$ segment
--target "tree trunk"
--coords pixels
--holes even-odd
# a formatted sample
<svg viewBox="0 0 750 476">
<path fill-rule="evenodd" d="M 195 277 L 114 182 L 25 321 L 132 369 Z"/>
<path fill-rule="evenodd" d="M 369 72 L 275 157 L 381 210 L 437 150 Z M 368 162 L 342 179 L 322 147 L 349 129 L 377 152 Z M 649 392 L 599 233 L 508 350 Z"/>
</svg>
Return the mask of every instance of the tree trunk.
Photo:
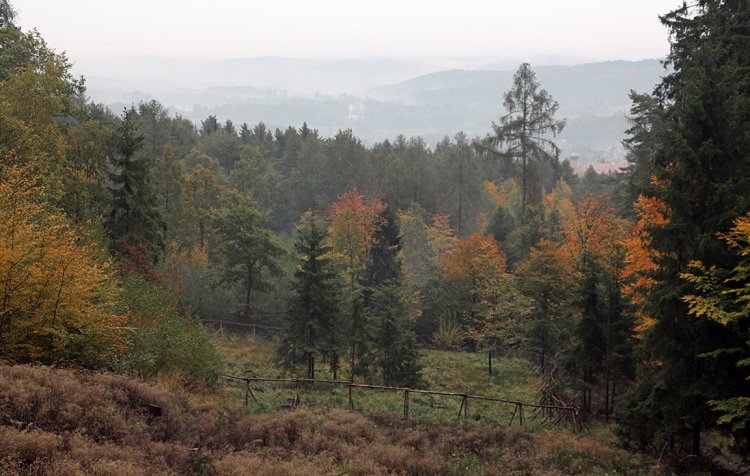
<svg viewBox="0 0 750 476">
<path fill-rule="evenodd" d="M 700 445 L 701 427 L 701 423 L 697 423 L 693 428 L 692 443 L 692 454 L 698 456 L 700 453 Z"/>
<path fill-rule="evenodd" d="M 463 188 L 463 184 L 464 180 L 463 175 L 463 165 L 462 158 L 459 158 L 460 163 L 459 166 L 459 175 L 458 200 L 457 227 L 457 234 L 459 238 L 462 236 L 462 208 Z"/>
<path fill-rule="evenodd" d="M 250 301 L 253 281 L 252 278 L 252 267 L 249 267 L 248 270 L 247 281 L 246 298 L 244 307 L 243 318 L 243 322 L 249 322 L 250 314 Z"/>
</svg>

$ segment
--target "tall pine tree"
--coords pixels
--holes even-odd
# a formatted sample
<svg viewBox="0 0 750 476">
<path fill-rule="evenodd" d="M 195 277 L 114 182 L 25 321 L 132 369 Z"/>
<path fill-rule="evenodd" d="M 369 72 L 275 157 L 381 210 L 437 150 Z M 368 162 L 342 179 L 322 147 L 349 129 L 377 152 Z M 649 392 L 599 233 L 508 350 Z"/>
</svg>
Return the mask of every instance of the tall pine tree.
<svg viewBox="0 0 750 476">
<path fill-rule="evenodd" d="M 721 243 L 717 233 L 729 230 L 734 218 L 750 210 L 750 34 L 750 6 L 746 1 L 701 0 L 691 5 L 686 4 L 661 18 L 672 34 L 672 46 L 668 61 L 672 69 L 657 89 L 658 98 L 666 108 L 664 124 L 659 135 L 654 168 L 655 186 L 644 193 L 664 201 L 668 209 L 668 223 L 648 229 L 652 248 L 657 257 L 654 284 L 646 297 L 645 312 L 656 322 L 646 333 L 641 349 L 638 381 L 620 401 L 617 411 L 620 435 L 627 441 L 642 446 L 688 443 L 693 454 L 699 453 L 702 431 L 716 424 L 707 402 L 747 391 L 745 376 L 735 370 L 735 364 L 739 356 L 720 349 L 742 348 L 741 338 L 715 322 L 690 316 L 683 297 L 693 291 L 690 283 L 681 277 L 692 260 L 699 260 L 706 265 L 731 269 L 737 260 Z"/>
<path fill-rule="evenodd" d="M 395 214 L 387 205 L 381 212 L 379 219 L 380 226 L 373 236 L 365 271 L 365 300 L 372 323 L 376 330 L 375 337 L 374 361 L 380 372 L 384 384 L 414 385 L 418 383 L 420 374 L 419 357 L 416 347 L 416 338 L 408 320 L 408 311 L 401 287 L 402 272 L 400 254 L 401 246 L 400 233 Z"/>
<path fill-rule="evenodd" d="M 285 324 L 285 333 L 280 345 L 279 354 L 288 367 L 293 368 L 300 358 L 306 363 L 306 378 L 315 378 L 315 363 L 317 357 L 327 358 L 333 365 L 339 354 L 336 322 L 340 316 L 339 305 L 342 289 L 341 283 L 331 258 L 331 248 L 325 244 L 326 238 L 325 228 L 321 227 L 313 211 L 306 216 L 298 230 L 298 237 L 294 247 L 299 254 L 298 264 L 292 284 L 293 295 Z"/>
<path fill-rule="evenodd" d="M 152 160 L 139 154 L 143 147 L 143 138 L 138 130 L 136 109 L 132 108 L 125 111 L 115 135 L 114 152 L 111 162 L 113 170 L 110 174 L 112 207 L 106 222 L 106 227 L 115 252 L 121 253 L 134 247 L 147 251 L 151 261 L 156 261 L 164 248 L 161 230 L 161 218 L 157 206 L 157 198 L 153 183 Z"/>
</svg>

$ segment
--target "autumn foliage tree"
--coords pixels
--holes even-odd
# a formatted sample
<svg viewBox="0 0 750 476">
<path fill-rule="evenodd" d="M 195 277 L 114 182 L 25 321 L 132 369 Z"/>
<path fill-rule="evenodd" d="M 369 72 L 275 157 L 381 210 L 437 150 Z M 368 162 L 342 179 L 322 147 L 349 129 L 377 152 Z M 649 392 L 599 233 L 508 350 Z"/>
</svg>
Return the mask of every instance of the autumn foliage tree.
<svg viewBox="0 0 750 476">
<path fill-rule="evenodd" d="M 617 216 L 609 198 L 606 194 L 586 196 L 575 204 L 574 210 L 562 224 L 562 232 L 564 237 L 563 250 L 579 284 L 574 299 L 577 309 L 573 330 L 574 344 L 568 351 L 566 365 L 570 373 L 576 376 L 581 392 L 583 409 L 592 411 L 592 395 L 603 376 L 604 382 L 604 411 L 607 416 L 611 410 L 614 393 L 611 389 L 612 382 L 613 362 L 618 361 L 625 365 L 629 358 L 619 355 L 628 352 L 630 332 L 626 314 L 622 305 L 621 289 L 624 281 L 625 256 L 624 241 L 626 234 L 626 223 Z"/>
<path fill-rule="evenodd" d="M 366 343 L 371 340 L 370 327 L 364 306 L 362 289 L 359 285 L 366 273 L 375 234 L 385 223 L 381 214 L 384 208 L 383 204 L 378 200 L 369 199 L 354 189 L 350 189 L 342 194 L 328 209 L 328 238 L 333 253 L 343 262 L 349 286 L 349 352 L 350 378 L 352 382 L 356 374 L 364 374 L 366 366 L 362 365 L 365 355 Z"/>
<path fill-rule="evenodd" d="M 637 319 L 636 335 L 640 337 L 646 331 L 653 326 L 655 322 L 653 318 L 649 316 L 644 306 L 646 296 L 656 282 L 655 274 L 657 270 L 657 261 L 660 253 L 651 246 L 651 238 L 649 231 L 667 224 L 669 219 L 669 210 L 665 203 L 658 198 L 640 195 L 634 205 L 638 221 L 631 229 L 630 234 L 624 241 L 626 252 L 625 267 L 623 271 L 625 280 L 623 290 L 625 296 L 635 308 L 635 315 Z"/>
<path fill-rule="evenodd" d="M 750 318 L 750 213 L 736 219 L 731 230 L 718 235 L 737 256 L 739 260 L 736 266 L 730 269 L 723 269 L 715 266 L 707 267 L 700 261 L 695 261 L 689 264 L 690 271 L 682 274 L 683 278 L 691 283 L 696 290 L 696 294 L 686 294 L 682 300 L 688 304 L 690 314 L 701 319 L 709 319 L 722 325 L 744 340 L 745 344 L 742 348 L 728 346 L 717 351 L 735 355 L 737 368 L 745 369 L 750 362 L 750 333 L 747 325 Z M 720 413 L 719 424 L 729 429 L 742 444 L 746 445 L 750 436 L 750 397 L 748 392 L 709 402 L 711 406 Z"/>
<path fill-rule="evenodd" d="M 368 254 L 372 244 L 372 239 L 378 229 L 383 224 L 381 215 L 384 205 L 378 200 L 369 199 L 354 189 L 350 189 L 339 196 L 337 200 L 330 205 L 328 212 L 328 218 L 329 222 L 328 235 L 333 251 L 342 257 L 346 263 L 347 273 L 351 286 L 363 275 L 366 266 Z"/>
<path fill-rule="evenodd" d="M 113 278 L 111 264 L 96 245 L 87 243 L 67 221 L 61 213 L 49 207 L 44 198 L 44 192 L 29 175 L 29 169 L 7 164 L 0 171 L 0 256 L 0 352 L 6 358 L 19 361 L 43 361 L 49 363 L 72 361 L 89 366 L 101 365 L 120 342 L 122 318 L 112 311 L 118 292 Z M 7 155 L 5 161 L 13 161 Z"/>
<path fill-rule="evenodd" d="M 498 287 L 497 277 L 506 273 L 505 258 L 493 236 L 482 236 L 478 233 L 474 233 L 464 240 L 458 240 L 448 252 L 442 254 L 439 259 L 443 275 L 456 298 L 455 304 L 458 323 L 465 327 L 475 345 L 483 341 L 486 328 L 486 321 L 492 317 L 485 312 L 488 299 L 495 299 L 494 294 L 498 292 Z"/>
</svg>

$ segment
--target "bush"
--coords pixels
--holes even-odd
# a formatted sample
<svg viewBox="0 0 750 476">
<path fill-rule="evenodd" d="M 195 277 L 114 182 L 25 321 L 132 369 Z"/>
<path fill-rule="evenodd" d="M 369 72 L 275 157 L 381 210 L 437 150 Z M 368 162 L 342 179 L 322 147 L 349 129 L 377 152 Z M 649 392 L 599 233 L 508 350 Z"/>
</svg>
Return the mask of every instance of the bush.
<svg viewBox="0 0 750 476">
<path fill-rule="evenodd" d="M 122 370 L 132 371 L 143 377 L 152 377 L 160 373 L 176 374 L 190 382 L 201 382 L 212 386 L 217 382 L 220 372 L 221 360 L 206 331 L 199 322 L 194 321 L 189 315 L 179 314 L 175 298 L 167 291 L 139 276 L 130 276 L 125 279 L 121 306 L 129 318 L 131 331 L 124 352 L 116 366 Z"/>
<path fill-rule="evenodd" d="M 432 340 L 433 344 L 439 349 L 444 350 L 460 350 L 463 342 L 466 337 L 466 334 L 458 323 L 448 320 L 444 320 L 440 322 L 437 330 L 433 333 Z"/>
</svg>

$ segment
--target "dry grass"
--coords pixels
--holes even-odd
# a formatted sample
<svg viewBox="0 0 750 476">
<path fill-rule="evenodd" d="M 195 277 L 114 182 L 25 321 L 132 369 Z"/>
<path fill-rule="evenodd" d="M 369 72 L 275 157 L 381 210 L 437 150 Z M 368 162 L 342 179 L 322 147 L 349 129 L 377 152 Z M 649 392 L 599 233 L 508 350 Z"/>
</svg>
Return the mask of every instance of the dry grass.
<svg viewBox="0 0 750 476">
<path fill-rule="evenodd" d="M 375 474 L 433 475 L 440 474 L 562 474 L 648 473 L 656 470 L 643 461 L 591 439 L 562 432 L 550 434 L 451 424 L 409 430 L 345 410 L 280 412 L 248 417 L 240 409 L 223 406 L 220 399 L 175 393 L 165 387 L 111 374 L 82 372 L 38 366 L 0 366 L 0 474 L 62 475 L 213 474 L 299 475 L 332 474 L 370 475 Z M 158 406 L 163 414 L 156 416 L 149 411 L 148 404 Z"/>
</svg>

